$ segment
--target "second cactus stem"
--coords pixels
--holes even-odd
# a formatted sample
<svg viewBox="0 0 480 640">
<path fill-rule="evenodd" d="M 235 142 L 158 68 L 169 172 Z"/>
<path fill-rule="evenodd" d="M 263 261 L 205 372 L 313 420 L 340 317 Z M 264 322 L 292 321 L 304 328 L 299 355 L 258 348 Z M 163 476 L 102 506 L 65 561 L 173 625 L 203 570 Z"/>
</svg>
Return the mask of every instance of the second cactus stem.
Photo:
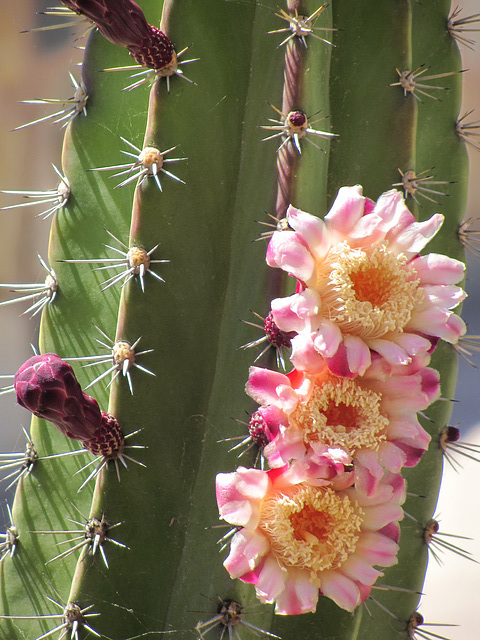
<svg viewBox="0 0 480 640">
<path fill-rule="evenodd" d="M 30 434 L 39 458 L 19 483 L 11 516 L 19 533 L 16 554 L 2 560 L 0 639 L 50 637 L 51 631 L 80 640 L 91 634 L 121 640 L 171 634 L 176 638 L 276 637 L 305 639 L 416 638 L 411 616 L 417 611 L 429 551 L 423 531 L 435 508 L 442 471 L 441 433 L 448 421 L 455 387 L 455 343 L 466 329 L 453 310 L 462 299 L 463 253 L 457 232 L 464 214 L 467 159 L 463 142 L 454 131 L 459 107 L 461 61 L 456 43 L 446 28 L 450 2 L 332 0 L 328 6 L 312 2 L 232 2 L 177 0 L 133 2 L 64 2 L 99 25 L 88 39 L 82 71 L 88 103 L 66 130 L 62 161 L 71 196 L 53 217 L 48 258 L 59 282 L 56 298 L 42 310 L 40 352 L 16 378 L 18 396 L 35 415 Z M 81 406 L 99 431 L 85 433 L 70 416 Z M 68 554 L 62 547 L 79 526 L 81 542 Z M 105 445 L 103 428 L 115 430 L 114 444 Z M 255 349 L 273 344 L 257 362 Z M 110 24 L 107 9 L 125 18 Z M 349 268 L 347 285 L 334 289 Z M 341 299 L 348 286 L 353 302 Z M 232 448 L 244 439 L 247 451 Z"/>
</svg>

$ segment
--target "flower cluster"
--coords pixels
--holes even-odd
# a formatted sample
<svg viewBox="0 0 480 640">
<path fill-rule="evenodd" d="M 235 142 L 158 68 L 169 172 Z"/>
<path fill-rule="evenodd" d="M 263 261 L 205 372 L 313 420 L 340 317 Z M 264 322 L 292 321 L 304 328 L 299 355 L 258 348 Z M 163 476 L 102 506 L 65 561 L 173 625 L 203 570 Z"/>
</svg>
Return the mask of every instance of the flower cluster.
<svg viewBox="0 0 480 640">
<path fill-rule="evenodd" d="M 431 439 L 416 417 L 440 396 L 439 372 L 429 367 L 431 354 L 440 339 L 454 344 L 466 331 L 462 319 L 452 311 L 466 296 L 457 283 L 463 278 L 464 264 L 440 254 L 419 255 L 444 222 L 438 213 L 425 222 L 416 222 L 398 191 L 385 192 L 376 203 L 364 197 L 360 186 L 342 188 L 324 221 L 291 206 L 287 210 L 288 227 L 273 233 L 267 251 L 267 264 L 282 269 L 297 280 L 295 294 L 271 301 L 271 322 L 291 336 L 291 370 L 288 374 L 252 366 L 245 391 L 260 405 L 251 418 L 250 438 L 260 446 L 271 470 L 238 468 L 236 472 L 217 475 L 217 500 L 221 518 L 235 527 L 228 556 L 224 564 L 231 576 L 253 584 L 260 601 L 275 604 L 277 613 L 289 615 L 315 611 L 319 595 L 328 596 L 344 609 L 352 611 L 367 598 L 381 571 L 376 567 L 389 567 L 397 562 L 399 528 L 405 491 L 402 469 L 418 464 Z"/>
</svg>

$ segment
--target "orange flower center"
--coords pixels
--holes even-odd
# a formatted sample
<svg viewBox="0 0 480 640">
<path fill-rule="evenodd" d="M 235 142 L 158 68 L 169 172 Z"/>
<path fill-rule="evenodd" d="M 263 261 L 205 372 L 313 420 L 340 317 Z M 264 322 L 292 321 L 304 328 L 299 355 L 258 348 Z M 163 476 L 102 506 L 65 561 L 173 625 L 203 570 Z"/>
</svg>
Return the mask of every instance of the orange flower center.
<svg viewBox="0 0 480 640">
<path fill-rule="evenodd" d="M 325 262 L 319 265 L 316 281 L 313 285 L 322 297 L 322 302 L 325 306 L 324 314 L 340 326 L 345 333 L 356 335 L 364 339 L 372 339 L 379 338 L 390 332 L 401 333 L 410 320 L 414 309 L 424 301 L 424 295 L 415 272 L 408 266 L 406 257 L 402 254 L 397 255 L 389 251 L 387 243 L 380 243 L 368 249 L 352 249 L 346 242 L 342 242 L 331 249 Z"/>
<path fill-rule="evenodd" d="M 315 385 L 307 402 L 299 404 L 289 418 L 290 428 L 302 430 L 305 444 L 319 443 L 343 448 L 352 456 L 358 448 L 377 450 L 381 442 L 386 440 L 386 431 L 389 421 L 381 412 L 381 395 L 363 387 L 356 379 L 351 380 L 330 375 Z"/>
<path fill-rule="evenodd" d="M 319 575 L 324 570 L 335 569 L 342 565 L 355 550 L 361 529 L 363 512 L 360 507 L 347 496 L 328 487 L 299 486 L 288 492 L 276 492 L 262 502 L 260 527 L 270 541 L 272 549 L 281 565 L 310 570 L 312 583 L 320 584 Z"/>
</svg>

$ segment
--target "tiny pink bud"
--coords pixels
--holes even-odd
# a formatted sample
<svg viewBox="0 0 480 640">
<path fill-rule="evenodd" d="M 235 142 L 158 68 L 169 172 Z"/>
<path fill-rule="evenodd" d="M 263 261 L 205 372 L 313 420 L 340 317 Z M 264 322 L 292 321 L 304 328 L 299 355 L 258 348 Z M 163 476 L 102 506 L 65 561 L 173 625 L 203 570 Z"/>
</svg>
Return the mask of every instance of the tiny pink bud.
<svg viewBox="0 0 480 640">
<path fill-rule="evenodd" d="M 273 347 L 280 348 L 284 347 L 289 348 L 291 347 L 291 340 L 296 336 L 296 332 L 293 331 L 289 332 L 281 331 L 278 327 L 274 320 L 272 311 L 265 317 L 264 323 L 265 335 Z"/>
<path fill-rule="evenodd" d="M 81 441 L 85 447 L 94 453 L 108 456 L 117 451 L 123 442 L 123 435 L 116 419 L 100 410 L 96 400 L 82 391 L 71 366 L 54 353 L 34 356 L 25 362 L 15 374 L 14 384 L 18 403 L 38 417 L 50 421 L 67 437 Z"/>
<path fill-rule="evenodd" d="M 268 431 L 268 427 L 262 415 L 259 411 L 255 411 L 252 415 L 249 422 L 248 427 L 250 438 L 261 450 L 269 443 L 269 439 L 265 431 Z"/>
</svg>

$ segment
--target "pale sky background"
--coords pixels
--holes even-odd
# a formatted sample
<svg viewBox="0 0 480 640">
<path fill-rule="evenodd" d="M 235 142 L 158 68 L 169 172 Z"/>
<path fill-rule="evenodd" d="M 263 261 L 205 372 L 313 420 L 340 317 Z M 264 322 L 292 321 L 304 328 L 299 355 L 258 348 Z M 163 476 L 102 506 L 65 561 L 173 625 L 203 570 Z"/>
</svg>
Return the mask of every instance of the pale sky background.
<svg viewBox="0 0 480 640">
<path fill-rule="evenodd" d="M 33 126 L 19 132 L 10 132 L 14 127 L 47 113 L 39 107 L 19 104 L 19 100 L 40 97 L 68 97 L 73 93 L 68 75 L 69 70 L 79 79 L 80 72 L 76 64 L 82 59 L 82 52 L 72 47 L 72 35 L 69 29 L 59 31 L 60 44 L 48 46 L 44 37 L 19 33 L 22 29 L 37 26 L 35 12 L 46 6 L 56 5 L 55 1 L 25 0 L 0 0 L 2 19 L 0 23 L 0 131 L 2 155 L 0 159 L 0 189 L 47 189 L 57 186 L 58 180 L 51 167 L 53 161 L 59 168 L 63 133 L 56 125 Z M 457 628 L 430 627 L 431 631 L 455 640 L 474 640 L 480 637 L 480 566 L 446 552 L 443 567 L 431 561 L 420 609 L 426 622 L 462 624 Z M 33 208 L 0 213 L 3 244 L 0 268 L 0 282 L 43 282 L 45 275 L 36 258 L 37 252 L 46 258 L 50 223 L 33 218 L 38 211 Z M 480 464 L 465 460 L 463 472 L 457 474 L 446 468 L 438 509 L 441 531 L 477 538 L 460 544 L 480 561 L 480 500 L 477 493 Z M 35 323 L 20 314 L 22 309 L 15 305 L 0 309 L 0 334 L 2 338 L 0 373 L 13 373 L 23 361 L 31 355 L 30 342 L 35 340 Z M 460 423 L 464 441 L 480 443 L 480 414 L 478 405 L 480 372 L 460 360 L 460 372 L 452 423 Z M 1 422 L 0 427 L 1 440 L 0 451 L 24 450 L 24 441 L 20 426 L 28 427 L 28 420 L 24 411 L 16 407 L 13 395 L 0 397 Z M 462 112 L 477 109 L 469 119 L 480 119 L 480 34 L 472 34 L 478 43 L 473 51 L 461 46 L 464 67 L 471 70 L 464 75 L 464 96 Z M 463 313 L 471 335 L 480 334 L 480 259 L 469 258 L 466 289 L 469 293 Z M 470 188 L 466 218 L 480 218 L 480 152 L 470 149 Z M 480 12 L 480 0 L 460 0 L 452 3 L 463 8 L 462 17 Z M 0 206 L 15 204 L 13 198 L 0 193 Z M 0 504 L 0 521 L 6 514 L 6 509 Z M 0 300 L 9 296 L 0 291 Z M 475 360 L 480 367 L 480 353 Z"/>
</svg>

